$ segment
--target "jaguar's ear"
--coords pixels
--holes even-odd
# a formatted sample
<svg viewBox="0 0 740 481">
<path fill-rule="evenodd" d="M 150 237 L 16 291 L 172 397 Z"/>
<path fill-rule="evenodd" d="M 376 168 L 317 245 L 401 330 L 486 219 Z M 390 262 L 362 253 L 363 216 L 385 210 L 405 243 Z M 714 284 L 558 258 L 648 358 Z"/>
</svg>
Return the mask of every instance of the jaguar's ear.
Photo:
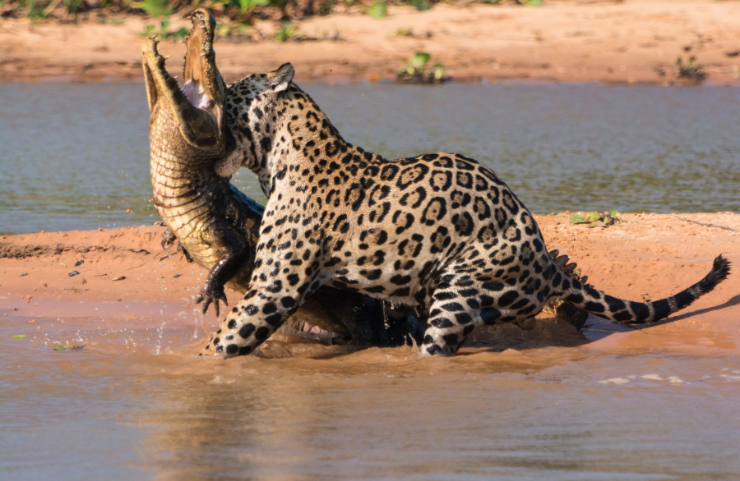
<svg viewBox="0 0 740 481">
<path fill-rule="evenodd" d="M 288 88 L 294 76 L 295 72 L 293 66 L 289 63 L 285 63 L 276 70 L 268 74 L 269 84 L 275 92 L 281 92 Z"/>
</svg>

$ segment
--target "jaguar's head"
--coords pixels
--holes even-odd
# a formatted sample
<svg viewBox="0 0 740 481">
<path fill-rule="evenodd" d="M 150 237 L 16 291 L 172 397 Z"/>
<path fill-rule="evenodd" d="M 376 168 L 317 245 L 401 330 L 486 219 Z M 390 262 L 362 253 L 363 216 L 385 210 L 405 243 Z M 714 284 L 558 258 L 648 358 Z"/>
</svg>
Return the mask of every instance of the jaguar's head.
<svg viewBox="0 0 740 481">
<path fill-rule="evenodd" d="M 260 166 L 271 150 L 274 136 L 286 111 L 285 101 L 289 101 L 293 94 L 302 92 L 292 82 L 295 73 L 293 66 L 287 62 L 274 71 L 266 73 L 255 73 L 228 87 L 225 102 L 228 128 L 234 141 L 227 155 L 216 166 L 217 172 L 223 176 L 230 176 L 242 165 L 254 169 Z"/>
</svg>

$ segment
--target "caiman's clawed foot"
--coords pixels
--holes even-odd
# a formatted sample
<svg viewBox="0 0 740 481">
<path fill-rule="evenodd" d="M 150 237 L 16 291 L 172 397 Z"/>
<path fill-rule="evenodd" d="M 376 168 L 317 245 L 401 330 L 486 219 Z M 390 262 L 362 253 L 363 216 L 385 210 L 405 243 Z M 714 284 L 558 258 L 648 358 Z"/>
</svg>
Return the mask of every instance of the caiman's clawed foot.
<svg viewBox="0 0 740 481">
<path fill-rule="evenodd" d="M 163 234 L 160 242 L 162 247 L 164 251 L 168 252 L 168 255 L 162 259 L 172 256 L 169 253 L 169 249 L 178 239 L 174 232 L 168 227 Z M 187 263 L 192 263 L 193 259 L 189 253 L 182 245 L 183 244 L 178 244 L 176 252 L 182 252 L 186 259 Z"/>
<path fill-rule="evenodd" d="M 218 317 L 220 313 L 220 308 L 219 301 L 223 301 L 224 305 L 228 306 L 228 305 L 223 286 L 217 286 L 207 281 L 200 294 L 196 296 L 195 301 L 196 304 L 203 303 L 202 310 L 203 315 L 207 312 L 209 306 L 213 304 L 216 315 Z"/>
<path fill-rule="evenodd" d="M 174 232 L 168 227 L 167 227 L 161 238 L 160 243 L 163 250 L 168 251 L 170 247 L 174 244 L 174 242 L 178 240 Z"/>
</svg>

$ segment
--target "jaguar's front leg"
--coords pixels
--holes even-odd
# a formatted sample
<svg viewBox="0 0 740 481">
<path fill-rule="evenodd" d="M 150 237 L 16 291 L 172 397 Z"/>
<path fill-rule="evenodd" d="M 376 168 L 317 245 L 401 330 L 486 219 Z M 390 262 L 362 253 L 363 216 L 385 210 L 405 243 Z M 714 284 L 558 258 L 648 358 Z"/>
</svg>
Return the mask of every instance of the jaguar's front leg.
<svg viewBox="0 0 740 481">
<path fill-rule="evenodd" d="M 227 358 L 242 355 L 250 354 L 263 342 L 271 336 L 296 309 L 297 301 L 293 296 L 284 296 L 280 298 L 269 295 L 265 296 L 260 294 L 258 290 L 254 289 L 248 292 L 240 303 L 233 308 L 206 346 L 201 354 L 212 355 L 220 355 Z"/>
<path fill-rule="evenodd" d="M 299 282 L 293 282 L 298 278 L 289 275 L 284 281 L 278 279 L 266 282 L 259 282 L 261 275 L 257 273 L 250 289 L 244 297 L 228 314 L 201 354 L 229 357 L 251 354 L 258 346 L 272 335 L 300 306 L 308 295 L 320 287 L 321 282 L 315 279 L 303 279 Z"/>
</svg>

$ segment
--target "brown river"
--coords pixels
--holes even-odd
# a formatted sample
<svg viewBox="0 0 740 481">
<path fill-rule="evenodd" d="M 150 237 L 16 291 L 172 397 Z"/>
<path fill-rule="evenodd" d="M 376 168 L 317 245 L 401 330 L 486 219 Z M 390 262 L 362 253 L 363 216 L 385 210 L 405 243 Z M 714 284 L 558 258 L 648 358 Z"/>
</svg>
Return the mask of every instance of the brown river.
<svg viewBox="0 0 740 481">
<path fill-rule="evenodd" d="M 196 357 L 205 335 L 199 315 L 178 305 L 126 302 L 125 315 L 116 316 L 114 302 L 80 303 L 77 317 L 54 317 L 60 301 L 41 301 L 17 312 L 0 298 L 0 479 L 17 480 L 65 479 L 118 479 L 423 480 L 701 480 L 738 479 L 740 438 L 740 361 L 732 340 L 668 334 L 650 350 L 622 337 L 624 329 L 591 317 L 582 335 L 546 321 L 532 339 L 503 332 L 508 341 L 497 340 L 496 333 L 476 333 L 471 345 L 454 358 L 423 359 L 412 348 L 349 350 L 305 342 L 270 341 L 263 358 L 251 356 L 224 362 Z M 12 336 L 34 325 L 39 335 L 20 339 Z M 650 337 L 650 330 L 631 334 Z M 703 354 L 692 353 L 698 342 Z M 83 349 L 53 350 L 78 345 Z"/>
</svg>

